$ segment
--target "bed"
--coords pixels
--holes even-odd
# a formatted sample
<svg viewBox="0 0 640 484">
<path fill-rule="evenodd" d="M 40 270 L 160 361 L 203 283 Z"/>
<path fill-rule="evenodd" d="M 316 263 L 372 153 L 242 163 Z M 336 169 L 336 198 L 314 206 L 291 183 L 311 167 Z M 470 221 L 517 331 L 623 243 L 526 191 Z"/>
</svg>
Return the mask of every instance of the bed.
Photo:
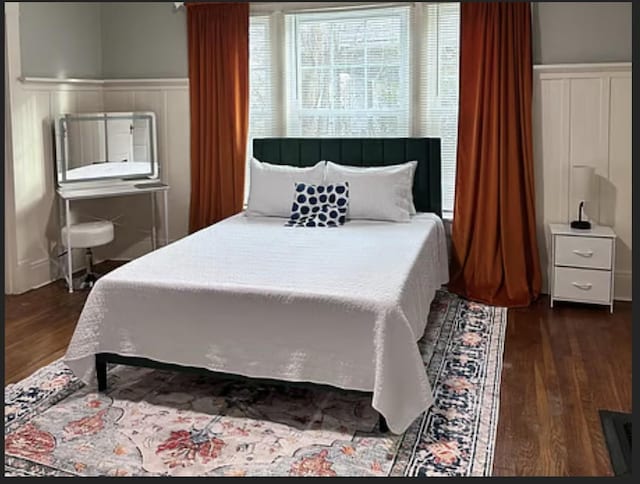
<svg viewBox="0 0 640 484">
<path fill-rule="evenodd" d="M 311 164 L 321 159 L 354 164 L 394 164 L 417 158 L 413 198 L 418 212 L 409 223 L 354 220 L 337 229 L 295 229 L 284 227 L 284 219 L 271 217 L 248 217 L 238 214 L 130 262 L 101 278 L 90 292 L 64 360 L 81 380 L 106 388 L 106 362 L 212 372 L 288 382 L 303 382 L 372 393 L 372 406 L 384 417 L 391 432 L 400 433 L 434 401 L 417 344 L 423 333 L 434 292 L 448 279 L 445 233 L 440 216 L 439 139 L 334 140 L 266 139 L 254 141 L 254 155 L 268 162 L 294 165 Z"/>
</svg>

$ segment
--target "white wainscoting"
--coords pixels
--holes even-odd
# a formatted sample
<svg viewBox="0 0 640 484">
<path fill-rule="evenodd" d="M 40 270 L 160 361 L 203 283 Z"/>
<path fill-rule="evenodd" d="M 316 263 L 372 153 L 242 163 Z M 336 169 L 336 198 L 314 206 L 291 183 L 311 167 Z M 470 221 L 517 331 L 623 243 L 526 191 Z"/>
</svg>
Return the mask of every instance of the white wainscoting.
<svg viewBox="0 0 640 484">
<path fill-rule="evenodd" d="M 534 72 L 534 149 L 538 234 L 544 280 L 543 290 L 547 291 L 550 244 L 549 223 L 566 223 L 576 217 L 577 202 L 572 194 L 571 169 L 573 165 L 586 164 L 594 167 L 597 178 L 593 202 L 586 208 L 590 218 L 597 223 L 613 227 L 617 235 L 616 250 L 615 299 L 630 300 L 632 296 L 631 285 L 632 252 L 631 227 L 631 63 L 614 64 L 589 64 L 558 66 L 538 66 Z"/>
<path fill-rule="evenodd" d="M 12 95 L 13 179 L 14 183 L 16 250 L 15 278 L 8 292 L 19 293 L 47 283 L 60 277 L 58 254 L 65 250 L 58 245 L 59 222 L 58 203 L 55 194 L 53 123 L 57 114 L 68 112 L 79 112 L 149 110 L 156 113 L 158 126 L 158 148 L 162 177 L 171 187 L 169 194 L 169 236 L 172 241 L 187 235 L 190 188 L 188 82 L 184 80 L 139 81 L 72 82 L 27 79 L 14 83 Z M 72 209 L 73 220 L 110 219 L 116 223 L 115 241 L 94 251 L 97 259 L 132 259 L 150 251 L 150 200 L 148 196 L 136 196 L 73 202 Z M 83 264 L 82 254 L 78 253 L 74 263 L 79 269 Z M 156 218 L 164 223 L 159 212 Z"/>
<path fill-rule="evenodd" d="M 156 115 L 158 139 L 158 154 L 162 179 L 170 185 L 169 198 L 169 233 L 170 241 L 174 241 L 188 234 L 188 216 L 190 193 L 190 166 L 189 101 L 188 80 L 154 80 L 105 81 L 104 90 L 104 105 L 106 111 L 153 111 Z M 123 247 L 115 257 L 130 258 L 141 255 Z M 142 222 L 148 216 L 148 207 L 135 216 Z M 125 207 L 129 206 L 127 199 L 121 199 Z"/>
</svg>

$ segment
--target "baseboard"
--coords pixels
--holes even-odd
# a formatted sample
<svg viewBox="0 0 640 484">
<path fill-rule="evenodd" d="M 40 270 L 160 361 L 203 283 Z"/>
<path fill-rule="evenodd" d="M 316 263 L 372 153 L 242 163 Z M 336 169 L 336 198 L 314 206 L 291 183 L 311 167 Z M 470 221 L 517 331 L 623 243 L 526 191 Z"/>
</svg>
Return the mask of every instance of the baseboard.
<svg viewBox="0 0 640 484">
<path fill-rule="evenodd" d="M 39 260 L 33 261 L 27 263 L 29 273 L 28 277 L 29 283 L 29 287 L 24 292 L 44 286 L 48 284 L 52 281 L 52 264 L 50 258 L 44 258 Z"/>
<path fill-rule="evenodd" d="M 43 258 L 33 261 L 27 260 L 19 261 L 15 270 L 13 283 L 11 292 L 5 292 L 5 294 L 21 294 L 33 289 L 41 287 L 51 282 L 53 277 L 51 273 L 52 271 L 51 262 L 49 258 Z"/>
<path fill-rule="evenodd" d="M 34 261 L 24 260 L 19 262 L 15 272 L 14 282 L 11 293 L 5 293 L 16 295 L 25 293 L 31 290 L 40 288 L 64 278 L 63 268 L 62 265 L 66 263 L 66 255 L 60 255 L 57 261 L 49 258 L 44 258 Z M 119 257 L 113 257 L 97 256 L 95 249 L 94 251 L 94 264 L 98 264 L 107 260 L 132 260 L 150 251 L 150 238 L 138 244 L 136 244 Z M 74 273 L 85 270 L 86 266 L 84 256 L 79 249 L 75 249 L 73 256 L 73 267 Z M 145 244 L 147 248 L 145 252 L 144 248 Z"/>
<path fill-rule="evenodd" d="M 16 271 L 17 279 L 15 282 L 12 294 L 22 294 L 31 290 L 40 288 L 58 280 L 64 279 L 63 273 L 57 268 L 55 259 L 45 258 L 34 261 L 23 261 L 19 263 Z M 73 260 L 74 273 L 85 269 L 84 258 L 79 258 L 74 255 L 74 262 Z M 66 262 L 65 256 L 60 256 L 58 263 L 62 264 Z"/>
<path fill-rule="evenodd" d="M 621 301 L 632 301 L 632 271 L 624 271 L 616 270 L 614 278 L 614 299 Z"/>
<path fill-rule="evenodd" d="M 56 268 L 56 260 L 48 258 L 42 258 L 34 261 L 24 260 L 18 263 L 15 273 L 13 291 L 6 294 L 21 294 L 44 286 L 64 278 L 63 273 Z M 151 237 L 146 237 L 113 255 L 107 246 L 94 249 L 94 265 L 108 260 L 121 261 L 131 261 L 151 251 Z M 74 272 L 84 270 L 86 265 L 84 256 L 80 249 L 75 249 L 73 257 L 73 264 Z M 66 256 L 62 255 L 57 259 L 59 264 L 66 264 Z M 180 239 L 169 240 L 170 243 Z M 162 239 L 158 243 L 163 246 Z"/>
</svg>

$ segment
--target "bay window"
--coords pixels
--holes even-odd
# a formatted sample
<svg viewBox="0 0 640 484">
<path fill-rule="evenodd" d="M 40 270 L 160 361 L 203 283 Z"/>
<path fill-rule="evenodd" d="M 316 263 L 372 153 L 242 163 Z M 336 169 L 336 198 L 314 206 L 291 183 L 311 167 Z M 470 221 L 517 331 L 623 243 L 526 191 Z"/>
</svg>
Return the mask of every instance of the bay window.
<svg viewBox="0 0 640 484">
<path fill-rule="evenodd" d="M 252 15 L 250 23 L 250 95 L 249 158 L 253 137 L 281 136 L 320 137 L 401 137 L 424 136 L 441 138 L 443 209 L 449 212 L 453 207 L 457 134 L 458 90 L 459 3 L 422 3 L 384 6 L 374 5 L 348 9 L 339 8 L 311 11 L 274 12 L 267 15 Z"/>
</svg>

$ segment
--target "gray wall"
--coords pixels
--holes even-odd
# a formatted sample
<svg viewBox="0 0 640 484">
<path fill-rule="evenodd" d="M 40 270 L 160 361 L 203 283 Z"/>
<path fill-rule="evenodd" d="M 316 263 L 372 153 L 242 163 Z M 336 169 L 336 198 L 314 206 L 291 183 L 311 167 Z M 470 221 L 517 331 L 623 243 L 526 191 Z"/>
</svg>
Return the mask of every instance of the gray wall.
<svg viewBox="0 0 640 484">
<path fill-rule="evenodd" d="M 159 77 L 188 77 L 186 23 L 185 10 L 174 12 L 172 2 L 33 3 L 21 2 L 20 7 L 21 45 L 23 74 L 28 76 L 130 78 Z M 539 64 L 631 61 L 632 2 L 542 2 L 533 4 L 534 63 Z"/>
<path fill-rule="evenodd" d="M 632 62 L 632 2 L 543 2 L 533 4 L 533 23 L 534 63 L 541 64 L 608 62 Z"/>
<path fill-rule="evenodd" d="M 112 3 L 102 2 L 102 13 L 103 74 L 105 78 L 139 78 L 188 77 L 186 13 L 184 9 L 174 12 L 173 3 L 161 2 L 118 2 Z"/>
<path fill-rule="evenodd" d="M 40 77 L 123 78 L 188 77 L 186 17 L 184 9 L 174 12 L 173 2 L 20 2 L 20 32 L 22 75 Z"/>
<path fill-rule="evenodd" d="M 67 77 L 98 78 L 102 77 L 102 56 L 100 3 L 44 2 L 21 2 L 19 7 L 20 25 L 20 39 L 22 75 L 40 77 Z"/>
</svg>

